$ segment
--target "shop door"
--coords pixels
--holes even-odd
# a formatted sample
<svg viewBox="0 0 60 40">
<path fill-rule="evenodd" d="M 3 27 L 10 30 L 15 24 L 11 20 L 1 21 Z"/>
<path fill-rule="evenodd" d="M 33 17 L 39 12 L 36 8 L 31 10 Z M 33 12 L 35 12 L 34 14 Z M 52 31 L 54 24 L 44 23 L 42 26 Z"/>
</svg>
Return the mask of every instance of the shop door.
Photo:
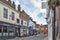
<svg viewBox="0 0 60 40">
<path fill-rule="evenodd" d="M 20 28 L 16 28 L 16 36 L 19 36 L 20 38 Z"/>
</svg>

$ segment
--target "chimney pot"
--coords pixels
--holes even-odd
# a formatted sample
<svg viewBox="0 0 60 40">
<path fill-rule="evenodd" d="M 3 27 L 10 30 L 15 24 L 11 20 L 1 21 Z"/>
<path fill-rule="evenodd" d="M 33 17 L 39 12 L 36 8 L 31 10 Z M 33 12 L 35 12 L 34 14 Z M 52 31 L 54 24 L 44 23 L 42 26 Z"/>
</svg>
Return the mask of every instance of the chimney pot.
<svg viewBox="0 0 60 40">
<path fill-rule="evenodd" d="M 14 0 L 12 5 L 15 10 L 15 3 Z"/>
<path fill-rule="evenodd" d="M 10 4 L 11 4 L 11 0 L 7 0 Z"/>
<path fill-rule="evenodd" d="M 18 5 L 18 6 L 18 10 L 20 13 L 21 9 L 20 5 Z"/>
</svg>

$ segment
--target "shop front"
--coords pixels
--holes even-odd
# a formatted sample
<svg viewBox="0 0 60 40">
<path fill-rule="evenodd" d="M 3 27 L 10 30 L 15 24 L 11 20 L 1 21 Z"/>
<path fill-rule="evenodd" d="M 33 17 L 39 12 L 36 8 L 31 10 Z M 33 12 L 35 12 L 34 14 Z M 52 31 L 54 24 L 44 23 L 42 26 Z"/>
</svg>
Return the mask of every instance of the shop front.
<svg viewBox="0 0 60 40">
<path fill-rule="evenodd" d="M 29 36 L 33 36 L 33 27 L 29 27 L 28 30 L 29 28 Z"/>
<path fill-rule="evenodd" d="M 28 28 L 25 26 L 21 26 L 21 30 L 20 28 L 21 33 L 21 37 L 23 37 L 28 36 L 28 32 L 27 34 Z"/>
<path fill-rule="evenodd" d="M 9 38 L 13 37 L 11 38 L 16 37 L 15 33 L 16 34 L 15 28 L 17 28 L 15 27 L 19 25 L 9 24 L 11 23 L 1 22 L 0 20 L 0 37 Z"/>
</svg>

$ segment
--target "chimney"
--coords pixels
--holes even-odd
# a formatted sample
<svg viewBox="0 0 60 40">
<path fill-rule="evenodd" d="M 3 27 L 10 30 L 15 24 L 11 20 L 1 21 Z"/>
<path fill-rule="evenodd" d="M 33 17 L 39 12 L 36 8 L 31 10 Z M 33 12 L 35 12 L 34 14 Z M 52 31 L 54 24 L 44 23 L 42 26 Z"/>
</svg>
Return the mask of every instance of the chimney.
<svg viewBox="0 0 60 40">
<path fill-rule="evenodd" d="M 15 9 L 15 2 L 13 1 L 12 7 Z"/>
<path fill-rule="evenodd" d="M 8 5 L 11 6 L 11 0 L 8 0 Z"/>
<path fill-rule="evenodd" d="M 4 3 L 7 3 L 7 0 L 0 0 L 1 1 Z"/>
<path fill-rule="evenodd" d="M 8 0 L 9 3 L 11 3 L 11 0 Z"/>
<path fill-rule="evenodd" d="M 18 12 L 22 11 L 21 10 L 21 8 L 19 4 L 18 6 Z"/>
</svg>

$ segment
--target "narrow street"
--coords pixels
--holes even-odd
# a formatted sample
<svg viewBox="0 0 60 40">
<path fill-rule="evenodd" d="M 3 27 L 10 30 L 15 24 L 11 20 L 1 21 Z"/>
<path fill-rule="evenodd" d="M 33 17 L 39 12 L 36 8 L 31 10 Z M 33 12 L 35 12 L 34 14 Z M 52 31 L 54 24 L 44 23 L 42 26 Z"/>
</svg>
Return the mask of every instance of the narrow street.
<svg viewBox="0 0 60 40">
<path fill-rule="evenodd" d="M 51 28 L 52 27 L 49 22 L 51 21 L 46 19 L 48 19 L 47 14 L 49 12 L 53 14 L 52 12 L 50 12 L 50 10 L 49 10 L 50 8 L 48 7 L 48 0 L 0 0 L 0 40 L 48 40 L 48 36 L 49 34 L 48 34 L 48 26 L 50 26 L 49 29 L 52 29 L 51 32 L 49 31 L 51 33 L 53 29 Z M 53 19 L 54 20 L 55 17 L 54 18 L 51 18 L 49 17 L 51 19 Z M 54 25 L 52 21 L 51 22 Z M 48 15 L 50 15 L 49 13 Z M 57 20 L 56 23 L 57 23 Z M 55 27 L 55 26 L 52 26 Z M 55 31 L 55 28 L 54 31 Z M 55 23 L 55 21 L 54 22 Z M 58 8 L 59 9 L 59 8 Z M 52 11 L 52 10 L 51 10 Z M 53 11 L 54 12 L 54 11 Z M 54 16 L 54 15 L 53 15 Z M 49 21 L 49 22 L 48 22 Z M 49 24 L 49 25 L 48 25 Z M 60 25 L 59 25 L 60 26 Z M 57 29 L 57 28 L 56 28 Z M 57 31 L 57 30 L 56 30 Z M 55 32 L 54 33 L 55 33 Z M 57 34 L 57 33 L 56 33 Z M 50 38 L 50 37 L 49 38 Z"/>
<path fill-rule="evenodd" d="M 9 40 L 45 40 L 43 39 L 47 37 L 46 33 L 44 36 L 44 34 L 40 34 L 36 36 L 25 37 L 23 38 L 18 38 L 18 37 L 14 39 L 6 39 Z"/>
</svg>

